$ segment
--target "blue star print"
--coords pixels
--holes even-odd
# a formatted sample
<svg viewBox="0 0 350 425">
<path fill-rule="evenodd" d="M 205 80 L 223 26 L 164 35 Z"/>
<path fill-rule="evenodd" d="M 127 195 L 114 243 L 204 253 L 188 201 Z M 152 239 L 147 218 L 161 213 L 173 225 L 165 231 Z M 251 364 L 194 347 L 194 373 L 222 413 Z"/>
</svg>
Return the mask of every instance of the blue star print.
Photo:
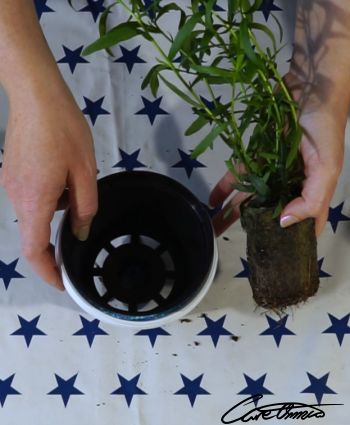
<svg viewBox="0 0 350 425">
<path fill-rule="evenodd" d="M 82 111 L 84 114 L 89 115 L 92 123 L 94 125 L 99 115 L 106 115 L 111 113 L 102 108 L 102 104 L 104 99 L 104 97 L 102 97 L 95 101 L 92 101 L 84 96 L 84 99 L 86 106 Z"/>
<path fill-rule="evenodd" d="M 243 267 L 243 271 L 240 272 L 236 275 L 233 277 L 240 278 L 249 278 L 250 273 L 250 269 L 248 261 L 243 259 L 244 258 L 240 258 Z"/>
<path fill-rule="evenodd" d="M 125 379 L 124 377 L 119 374 L 118 375 L 118 376 L 121 386 L 110 394 L 114 395 L 112 394 L 124 395 L 129 408 L 134 395 L 148 395 L 144 391 L 140 389 L 137 385 L 140 375 L 141 374 L 139 374 L 130 380 Z"/>
<path fill-rule="evenodd" d="M 182 374 L 181 375 L 181 376 L 184 386 L 174 394 L 177 395 L 187 395 L 190 401 L 192 408 L 193 406 L 197 396 L 200 395 L 209 395 L 210 393 L 200 386 L 203 376 L 203 374 L 202 374 L 193 380 L 191 380 Z"/>
<path fill-rule="evenodd" d="M 96 22 L 99 15 L 101 13 L 106 9 L 104 6 L 104 0 L 87 0 L 87 5 L 83 8 L 78 11 L 83 12 L 90 12 L 92 15 L 94 22 Z"/>
<path fill-rule="evenodd" d="M 331 275 L 326 272 L 322 270 L 322 266 L 324 261 L 324 257 L 319 260 L 318 260 L 319 276 L 320 278 L 331 277 Z"/>
<path fill-rule="evenodd" d="M 53 12 L 55 11 L 46 5 L 46 4 L 48 0 L 34 0 L 34 3 L 36 10 L 37 15 L 39 19 L 39 21 L 41 17 L 44 12 Z"/>
<path fill-rule="evenodd" d="M 20 395 L 21 393 L 16 390 L 16 389 L 12 387 L 12 382 L 14 378 L 15 374 L 13 374 L 4 380 L 0 379 L 0 402 L 2 407 L 3 407 L 5 402 L 8 395 Z"/>
<path fill-rule="evenodd" d="M 72 73 L 73 74 L 76 67 L 78 63 L 90 63 L 80 55 L 82 51 L 84 46 L 81 46 L 74 50 L 72 50 L 63 45 L 64 53 L 65 51 L 65 56 L 56 62 L 59 63 L 67 63 Z"/>
<path fill-rule="evenodd" d="M 322 332 L 323 333 L 334 333 L 337 337 L 340 347 L 341 345 L 345 334 L 350 334 L 350 328 L 348 325 L 350 314 L 345 315 L 342 319 L 338 319 L 334 316 L 332 314 L 328 313 L 329 319 L 331 320 L 332 324 L 331 326 Z"/>
<path fill-rule="evenodd" d="M 320 404 L 322 400 L 324 394 L 336 394 L 336 392 L 334 391 L 326 385 L 328 379 L 329 373 L 328 373 L 320 378 L 317 378 L 311 374 L 307 372 L 308 377 L 310 381 L 310 385 L 308 387 L 301 391 L 301 393 L 313 393 L 315 396 L 318 403 Z"/>
<path fill-rule="evenodd" d="M 216 1 L 213 7 L 213 11 L 224 11 L 224 9 L 216 4 Z M 198 8 L 198 10 L 202 12 L 202 11 L 206 10 L 205 9 L 204 5 L 200 5 Z"/>
<path fill-rule="evenodd" d="M 152 126 L 157 115 L 168 115 L 168 112 L 159 107 L 162 100 L 162 97 L 157 98 L 156 100 L 152 102 L 145 98 L 145 97 L 141 96 L 144 106 L 144 108 L 143 108 L 134 114 L 141 115 L 147 115 L 150 121 L 150 122 Z"/>
<path fill-rule="evenodd" d="M 263 0 L 263 2 L 259 9 L 263 14 L 266 21 L 267 21 L 272 11 L 281 11 L 282 9 L 274 4 L 274 1 L 276 0 Z"/>
<path fill-rule="evenodd" d="M 4 280 L 3 281 L 5 285 L 6 291 L 12 279 L 17 278 L 24 278 L 24 276 L 19 273 L 15 270 L 19 259 L 18 257 L 17 259 L 8 264 L 7 264 L 0 260 L 0 278 Z"/>
<path fill-rule="evenodd" d="M 148 336 L 152 346 L 153 348 L 158 336 L 170 336 L 170 334 L 166 331 L 160 327 L 155 328 L 142 330 L 136 333 L 135 335 L 141 335 Z"/>
<path fill-rule="evenodd" d="M 340 221 L 349 221 L 350 217 L 346 216 L 342 214 L 342 210 L 344 205 L 344 202 L 338 205 L 339 206 L 332 208 L 331 206 L 329 209 L 328 221 L 330 222 L 333 232 L 335 233 L 337 229 L 338 225 Z"/>
<path fill-rule="evenodd" d="M 137 160 L 138 156 L 140 152 L 140 149 L 137 150 L 130 154 L 126 153 L 126 152 L 119 148 L 119 151 L 122 158 L 119 162 L 114 165 L 113 164 L 113 168 L 120 167 L 124 168 L 128 171 L 131 171 L 136 168 L 146 167 L 146 165 Z"/>
<path fill-rule="evenodd" d="M 191 156 L 180 149 L 178 149 L 179 155 L 180 153 L 181 160 L 172 166 L 174 168 L 184 168 L 186 172 L 188 178 L 190 178 L 194 168 L 200 168 L 207 167 L 196 159 L 192 159 Z"/>
<path fill-rule="evenodd" d="M 274 338 L 277 345 L 278 348 L 279 346 L 283 335 L 295 335 L 293 332 L 286 328 L 286 322 L 288 318 L 288 315 L 286 315 L 282 318 L 278 320 L 275 320 L 270 317 L 271 316 L 265 315 L 268 321 L 269 327 L 269 328 L 259 334 L 262 335 L 272 335 Z"/>
<path fill-rule="evenodd" d="M 44 332 L 37 328 L 38 320 L 39 322 L 40 315 L 29 321 L 26 320 L 20 316 L 18 316 L 19 322 L 20 320 L 21 327 L 11 334 L 12 335 L 19 335 L 24 336 L 26 343 L 27 347 L 29 347 L 31 341 L 34 335 L 46 335 Z"/>
<path fill-rule="evenodd" d="M 80 315 L 80 317 L 83 327 L 72 335 L 77 336 L 86 336 L 87 339 L 90 347 L 91 347 L 94 340 L 95 336 L 100 335 L 109 335 L 104 330 L 99 327 L 100 320 L 95 319 L 91 321 L 90 321 Z"/>
<path fill-rule="evenodd" d="M 121 63 L 125 63 L 127 67 L 129 73 L 131 73 L 133 66 L 137 63 L 146 63 L 143 59 L 138 56 L 138 52 L 140 48 L 140 46 L 137 47 L 132 50 L 128 50 L 128 49 L 122 46 L 120 46 L 122 52 L 122 56 L 115 60 L 114 62 Z"/>
<path fill-rule="evenodd" d="M 252 396 L 258 394 L 263 394 L 261 395 L 267 394 L 272 395 L 270 394 L 274 394 L 264 386 L 264 382 L 266 377 L 266 374 L 262 375 L 261 377 L 256 380 L 252 379 L 248 375 L 244 374 L 247 386 L 237 394 L 247 394 Z M 254 404 L 256 405 L 258 404 L 258 400 L 254 400 Z"/>
<path fill-rule="evenodd" d="M 226 315 L 217 320 L 216 321 L 212 320 L 205 315 L 204 314 L 204 318 L 206 322 L 207 327 L 204 330 L 197 334 L 198 335 L 207 335 L 211 337 L 214 345 L 216 347 L 220 336 L 225 335 L 231 335 L 233 334 L 226 330 L 223 326 L 226 316 Z"/>
<path fill-rule="evenodd" d="M 85 394 L 75 387 L 74 386 L 78 373 L 67 380 L 65 380 L 59 376 L 60 375 L 55 374 L 56 379 L 58 386 L 48 393 L 48 395 L 61 395 L 64 405 L 66 408 L 68 402 L 71 395 L 82 395 Z"/>
</svg>

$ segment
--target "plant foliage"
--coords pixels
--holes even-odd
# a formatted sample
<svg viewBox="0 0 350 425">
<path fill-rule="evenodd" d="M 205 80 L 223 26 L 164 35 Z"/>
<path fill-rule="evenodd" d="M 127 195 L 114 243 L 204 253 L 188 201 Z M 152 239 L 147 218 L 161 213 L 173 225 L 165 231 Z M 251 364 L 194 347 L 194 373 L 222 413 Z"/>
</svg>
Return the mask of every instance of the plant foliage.
<svg viewBox="0 0 350 425">
<path fill-rule="evenodd" d="M 225 163 L 238 181 L 235 189 L 253 193 L 255 205 L 276 206 L 276 214 L 291 199 L 299 193 L 304 178 L 302 161 L 299 148 L 302 133 L 297 117 L 297 108 L 277 68 L 277 56 L 280 50 L 275 36 L 268 26 L 255 21 L 255 16 L 262 4 L 262 0 L 227 0 L 225 12 L 217 12 L 216 0 L 188 0 L 188 8 L 182 8 L 175 1 L 153 0 L 146 6 L 142 0 L 117 0 L 102 14 L 99 27 L 100 37 L 84 50 L 85 55 L 104 49 L 111 55 L 110 48 L 123 41 L 141 36 L 153 46 L 157 63 L 149 71 L 142 82 L 142 89 L 149 87 L 155 97 L 161 82 L 192 107 L 196 117 L 184 134 L 192 135 L 210 125 L 207 135 L 199 142 L 192 155 L 196 157 L 208 149 L 220 138 L 230 147 L 230 156 Z M 107 17 L 114 6 L 122 6 L 128 13 L 129 19 L 112 28 L 107 29 Z M 177 24 L 176 34 L 170 34 L 162 22 L 163 15 L 170 15 Z M 222 85 L 229 90 L 230 98 L 226 103 L 218 101 L 215 92 Z M 209 107 L 201 96 L 204 86 L 214 107 Z M 269 45 L 263 48 L 259 42 L 259 33 L 263 34 Z M 177 80 L 176 85 L 166 77 L 170 71 Z M 282 39 L 282 27 L 274 16 L 280 30 L 280 39 Z M 243 165 L 239 169 L 245 173 L 237 173 L 238 165 Z M 251 135 L 247 137 L 249 128 Z"/>
</svg>

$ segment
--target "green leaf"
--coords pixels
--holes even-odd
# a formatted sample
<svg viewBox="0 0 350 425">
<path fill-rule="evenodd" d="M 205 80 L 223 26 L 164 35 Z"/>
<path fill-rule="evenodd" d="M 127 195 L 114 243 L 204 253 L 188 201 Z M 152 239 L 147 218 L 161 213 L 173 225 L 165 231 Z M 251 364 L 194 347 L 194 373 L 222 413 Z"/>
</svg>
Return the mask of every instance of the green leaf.
<svg viewBox="0 0 350 425">
<path fill-rule="evenodd" d="M 107 19 L 109 14 L 111 10 L 118 2 L 114 2 L 105 9 L 100 18 L 99 23 L 99 33 L 100 37 L 104 36 L 106 34 L 107 30 Z M 113 56 L 113 54 L 109 48 L 106 48 L 107 53 L 111 56 Z"/>
<path fill-rule="evenodd" d="M 270 190 L 270 189 L 262 178 L 256 175 L 252 174 L 248 176 L 251 183 L 254 187 L 255 188 L 257 193 L 263 197 L 265 197 L 269 194 Z"/>
<path fill-rule="evenodd" d="M 158 73 L 163 70 L 168 69 L 168 66 L 163 64 L 158 64 L 152 67 L 144 78 L 144 79 L 141 85 L 141 89 L 144 90 L 150 83 L 152 77 L 154 73 Z"/>
<path fill-rule="evenodd" d="M 208 122 L 208 121 L 205 117 L 201 116 L 200 116 L 194 121 L 193 121 L 191 125 L 186 129 L 185 134 L 187 136 L 191 135 L 197 132 L 205 126 Z"/>
<path fill-rule="evenodd" d="M 198 104 L 186 94 L 179 89 L 179 88 L 169 81 L 165 79 L 162 75 L 159 75 L 159 76 L 162 80 L 167 86 L 167 87 L 184 100 L 193 106 L 198 106 Z"/>
<path fill-rule="evenodd" d="M 122 23 L 108 31 L 105 35 L 99 38 L 99 39 L 92 43 L 83 50 L 82 55 L 85 56 L 100 50 L 108 48 L 113 46 L 121 42 L 132 38 L 139 35 L 139 23 L 131 21 Z"/>
<path fill-rule="evenodd" d="M 232 80 L 232 71 L 227 70 L 225 69 L 212 66 L 205 66 L 201 65 L 191 64 L 191 68 L 200 73 L 203 74 L 211 76 L 220 77 L 231 78 Z"/>
<path fill-rule="evenodd" d="M 168 58 L 171 62 L 175 57 L 175 56 L 179 51 L 189 35 L 190 35 L 192 31 L 198 22 L 200 21 L 201 15 L 200 13 L 195 13 L 197 14 L 192 15 L 190 19 L 184 24 L 178 32 L 173 42 L 169 51 Z"/>
<path fill-rule="evenodd" d="M 249 33 L 248 24 L 246 19 L 244 19 L 240 24 L 240 34 L 239 32 L 240 40 L 240 45 L 241 47 L 244 51 L 246 55 L 256 66 L 261 67 L 260 62 L 257 57 L 252 47 L 250 40 Z"/>
<path fill-rule="evenodd" d="M 292 129 L 288 135 L 286 139 L 287 144 L 288 143 L 289 147 L 289 151 L 286 162 L 286 169 L 290 168 L 297 156 L 302 135 L 302 129 L 300 125 L 298 125 Z"/>
<path fill-rule="evenodd" d="M 198 144 L 194 150 L 191 155 L 191 158 L 194 159 L 204 152 L 211 146 L 220 133 L 224 131 L 227 126 L 227 124 L 222 124 L 214 126 L 207 136 Z"/>
</svg>

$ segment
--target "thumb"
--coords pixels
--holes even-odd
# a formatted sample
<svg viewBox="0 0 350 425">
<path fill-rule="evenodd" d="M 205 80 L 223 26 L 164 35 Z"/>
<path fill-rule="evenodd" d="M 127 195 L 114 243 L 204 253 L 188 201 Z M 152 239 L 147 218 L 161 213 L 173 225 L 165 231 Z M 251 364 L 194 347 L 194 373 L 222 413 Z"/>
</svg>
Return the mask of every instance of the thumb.
<svg viewBox="0 0 350 425">
<path fill-rule="evenodd" d="M 86 173 L 82 174 L 77 174 L 71 179 L 69 187 L 69 201 L 71 212 L 71 226 L 73 234 L 80 240 L 83 241 L 87 240 L 89 234 L 92 221 L 97 211 L 98 205 L 97 186 L 96 175 L 86 176 Z"/>
</svg>

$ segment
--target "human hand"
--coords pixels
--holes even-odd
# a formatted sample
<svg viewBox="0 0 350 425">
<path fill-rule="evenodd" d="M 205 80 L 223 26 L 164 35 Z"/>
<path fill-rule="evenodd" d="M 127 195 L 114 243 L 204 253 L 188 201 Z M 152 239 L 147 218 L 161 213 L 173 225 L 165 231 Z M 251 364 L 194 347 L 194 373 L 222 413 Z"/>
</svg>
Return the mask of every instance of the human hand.
<svg viewBox="0 0 350 425">
<path fill-rule="evenodd" d="M 343 114 L 333 108 L 327 108 L 327 105 L 315 105 L 314 101 L 308 103 L 304 98 L 303 106 L 300 112 L 299 121 L 303 129 L 303 135 L 300 148 L 304 163 L 304 170 L 306 178 L 303 183 L 301 196 L 291 201 L 283 210 L 280 217 L 281 226 L 286 227 L 309 217 L 314 217 L 316 222 L 316 236 L 320 235 L 327 221 L 330 202 L 334 193 L 343 163 L 344 137 L 345 124 Z M 213 224 L 217 237 L 222 233 L 240 217 L 239 204 L 251 194 L 237 192 L 227 203 L 223 209 L 213 218 Z M 227 199 L 233 191 L 232 186 L 236 179 L 228 171 L 210 193 L 209 204 L 216 208 Z M 298 101 L 302 98 L 302 90 L 290 74 L 284 77 L 293 94 L 294 99 Z"/>
<path fill-rule="evenodd" d="M 50 223 L 57 207 L 65 207 L 68 203 L 71 209 L 72 231 L 81 240 L 87 239 L 89 227 L 97 209 L 96 165 L 91 132 L 83 115 L 66 86 L 60 80 L 60 84 L 44 87 L 40 85 L 40 90 L 29 90 L 20 96 L 10 96 L 10 110 L 5 142 L 5 148 L 1 181 L 15 209 L 20 229 L 23 254 L 38 274 L 48 283 L 60 289 L 64 288 L 55 260 L 53 247 L 50 243 Z"/>
</svg>

